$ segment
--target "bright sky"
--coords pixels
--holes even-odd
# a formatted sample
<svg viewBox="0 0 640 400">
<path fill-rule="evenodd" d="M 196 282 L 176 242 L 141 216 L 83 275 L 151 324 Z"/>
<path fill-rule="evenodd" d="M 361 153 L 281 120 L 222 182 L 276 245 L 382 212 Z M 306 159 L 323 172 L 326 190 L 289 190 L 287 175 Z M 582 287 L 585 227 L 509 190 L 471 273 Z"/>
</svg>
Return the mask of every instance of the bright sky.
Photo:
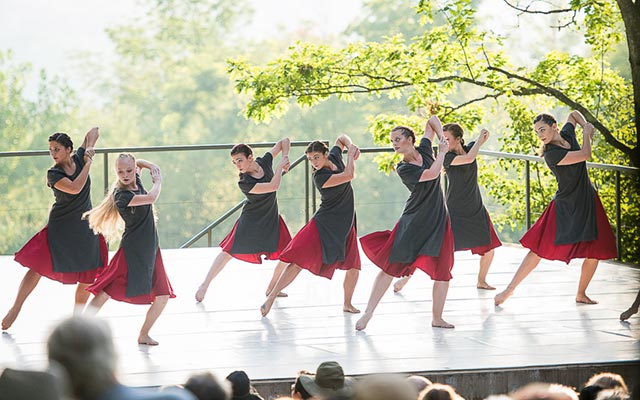
<svg viewBox="0 0 640 400">
<path fill-rule="evenodd" d="M 124 22 L 140 14 L 142 10 L 136 0 L 0 0 L 0 50 L 5 51 L 12 48 L 15 62 L 31 62 L 35 70 L 45 68 L 50 75 L 62 76 L 73 82 L 74 56 L 86 51 L 103 53 L 108 61 L 112 55 L 112 46 L 105 32 L 105 28 Z M 251 37 L 263 37 L 274 33 L 283 27 L 288 31 L 294 31 L 302 26 L 305 22 L 312 21 L 315 26 L 314 33 L 320 36 L 338 34 L 356 17 L 361 8 L 362 0 L 251 0 L 255 11 L 253 24 L 242 32 Z"/>
</svg>

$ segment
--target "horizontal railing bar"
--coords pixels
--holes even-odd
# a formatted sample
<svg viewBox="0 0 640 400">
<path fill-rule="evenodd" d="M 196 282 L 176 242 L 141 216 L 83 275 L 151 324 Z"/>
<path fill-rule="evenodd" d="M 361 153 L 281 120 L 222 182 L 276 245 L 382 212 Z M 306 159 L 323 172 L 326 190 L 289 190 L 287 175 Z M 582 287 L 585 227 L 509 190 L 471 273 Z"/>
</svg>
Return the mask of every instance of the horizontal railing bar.
<svg viewBox="0 0 640 400">
<path fill-rule="evenodd" d="M 95 152 L 99 154 L 110 153 L 135 152 L 162 152 L 185 151 L 210 150 L 221 150 L 230 149 L 236 144 L 201 144 L 197 145 L 161 146 L 124 147 L 96 148 Z M 545 160 L 542 157 L 533 155 L 515 154 L 503 152 L 484 150 L 480 149 L 479 153 L 483 155 L 493 156 L 491 157 L 541 162 Z M 587 167 L 597 169 L 619 171 L 625 173 L 636 174 L 640 173 L 640 168 L 618 165 L 587 162 Z M 49 155 L 49 150 L 30 150 L 26 151 L 20 151 L 0 152 L 0 158 L 26 156 L 45 156 Z M 366 147 L 359 150 L 363 153 L 384 153 L 393 151 L 392 147 Z M 260 142 L 247 144 L 252 147 L 259 148 L 271 147 L 275 144 L 272 142 Z M 297 147 L 307 146 L 309 141 L 293 141 L 290 146 Z"/>
<path fill-rule="evenodd" d="M 160 152 L 183 151 L 206 150 L 221 150 L 230 149 L 238 143 L 231 144 L 201 144 L 193 145 L 151 146 L 127 147 L 95 148 L 95 152 L 99 154 L 104 153 L 143 152 Z M 49 150 L 29 150 L 27 151 L 20 151 L 0 152 L 0 158 L 5 157 L 28 156 L 38 156 L 49 155 Z M 246 143 L 253 148 L 260 148 L 271 147 L 276 143 L 272 142 Z M 308 146 L 309 141 L 292 141 L 291 146 L 299 147 L 304 146 Z"/>
</svg>

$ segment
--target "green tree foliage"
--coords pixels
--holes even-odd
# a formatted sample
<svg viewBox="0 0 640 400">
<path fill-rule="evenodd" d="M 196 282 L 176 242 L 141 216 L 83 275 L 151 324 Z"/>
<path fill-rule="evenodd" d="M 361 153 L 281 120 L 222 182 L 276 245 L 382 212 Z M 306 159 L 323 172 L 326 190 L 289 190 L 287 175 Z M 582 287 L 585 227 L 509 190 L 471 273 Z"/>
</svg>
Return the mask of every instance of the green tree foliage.
<svg viewBox="0 0 640 400">
<path fill-rule="evenodd" d="M 362 94 L 375 98 L 403 99 L 410 113 L 436 113 L 448 121 L 462 121 L 470 131 L 493 115 L 506 115 L 507 120 L 499 129 L 509 133 L 500 136 L 502 151 L 533 154 L 538 145 L 531 131 L 531 117 L 536 112 L 551 109 L 564 112 L 569 108 L 580 110 L 601 134 L 596 137 L 593 161 L 640 167 L 640 149 L 638 145 L 638 118 L 640 99 L 640 79 L 634 79 L 638 66 L 631 65 L 631 80 L 610 67 L 607 56 L 618 42 L 635 40 L 638 34 L 628 23 L 630 12 L 640 15 L 638 2 L 608 0 L 602 2 L 572 1 L 563 9 L 541 11 L 509 3 L 525 18 L 534 13 L 558 13 L 560 29 L 578 30 L 594 56 L 589 57 L 553 50 L 547 51 L 531 66 L 515 64 L 509 57 L 504 38 L 481 26 L 475 17 L 478 6 L 468 0 L 445 0 L 437 2 L 420 1 L 414 10 L 406 9 L 424 29 L 420 34 L 407 38 L 401 34 L 390 36 L 373 34 L 379 41 L 354 42 L 340 48 L 301 42 L 294 43 L 283 56 L 258 67 L 240 58 L 229 60 L 228 67 L 239 92 L 251 96 L 245 108 L 245 115 L 259 122 L 287 113 L 293 100 L 302 106 L 313 107 L 332 97 L 349 102 Z M 504 223 L 523 225 L 522 165 L 504 161 L 502 166 L 507 173 L 487 175 L 486 187 L 505 208 Z M 623 178 L 623 203 L 628 206 L 622 222 L 627 260 L 638 261 L 637 180 L 636 176 Z M 389 144 L 386 138 L 389 126 L 402 121 L 419 129 L 418 122 L 405 112 L 398 115 L 381 113 L 371 118 L 370 131 L 378 144 Z M 552 197 L 553 185 L 547 168 L 534 162 L 532 175 L 537 183 L 533 195 L 534 211 L 540 211 Z M 592 179 L 600 191 L 610 216 L 613 216 L 612 174 L 592 174 Z M 391 160 L 380 156 L 381 168 L 388 170 Z M 633 61 L 634 50 L 629 42 L 630 57 Z M 380 7 L 379 2 L 373 1 L 369 5 Z"/>
</svg>

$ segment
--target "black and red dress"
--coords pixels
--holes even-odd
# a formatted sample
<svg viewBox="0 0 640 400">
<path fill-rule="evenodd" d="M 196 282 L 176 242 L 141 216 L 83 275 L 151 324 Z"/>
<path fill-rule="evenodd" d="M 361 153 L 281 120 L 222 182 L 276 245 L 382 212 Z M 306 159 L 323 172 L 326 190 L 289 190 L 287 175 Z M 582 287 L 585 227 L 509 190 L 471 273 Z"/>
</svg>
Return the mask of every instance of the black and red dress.
<svg viewBox="0 0 640 400">
<path fill-rule="evenodd" d="M 257 194 L 249 193 L 257 183 L 269 183 L 275 174 L 272 168 L 273 156 L 269 151 L 263 157 L 259 157 L 255 160 L 265 172 L 262 178 L 254 178 L 250 174 L 242 173 L 238 182 L 238 186 L 245 196 L 247 200 L 239 217 L 230 233 L 220 242 L 220 247 L 235 258 L 252 263 L 261 264 L 263 255 L 267 260 L 278 260 L 282 251 L 291 240 L 291 236 L 283 219 L 279 214 L 276 192 Z"/>
<path fill-rule="evenodd" d="M 422 138 L 420 144 L 416 149 L 421 154 L 422 164 L 418 165 L 402 161 L 398 164 L 396 170 L 403 183 L 411 192 L 399 221 L 392 231 L 379 231 L 363 236 L 360 240 L 363 250 L 371 261 L 389 275 L 399 277 L 412 275 L 416 268 L 423 270 L 435 281 L 450 281 L 454 258 L 453 253 L 454 241 L 440 183 L 440 177 L 427 181 L 419 182 L 422 172 L 430 168 L 434 161 L 432 145 L 430 139 Z"/>
<path fill-rule="evenodd" d="M 571 145 L 569 150 L 553 144 L 546 145 L 544 153 L 545 161 L 555 176 L 558 186 L 555 196 L 537 221 L 524 235 L 520 240 L 521 244 L 542 258 L 567 262 L 575 258 L 589 258 L 601 260 L 611 259 L 617 256 L 616 241 L 604 209 L 598 195 L 591 183 L 587 172 L 586 161 L 568 165 L 557 165 L 569 152 L 581 150 L 576 138 L 574 125 L 566 122 L 559 134 Z"/>
<path fill-rule="evenodd" d="M 320 193 L 321 197 L 321 204 L 312 218 L 295 236 L 281 254 L 280 260 L 290 263 L 294 263 L 316 275 L 331 279 L 336 269 L 346 270 L 351 269 L 360 270 L 361 264 L 357 242 L 356 225 L 356 219 L 353 190 L 350 182 L 327 188 L 322 187 L 332 175 L 342 173 L 345 167 L 340 146 L 335 146 L 330 149 L 328 159 L 337 167 L 337 171 L 332 171 L 328 168 L 319 169 L 313 173 L 314 184 Z"/>
<path fill-rule="evenodd" d="M 74 173 L 68 176 L 62 167 L 54 166 L 47 171 L 47 185 L 52 189 L 55 201 L 51 208 L 47 225 L 24 245 L 15 255 L 15 260 L 24 266 L 43 276 L 66 284 L 85 283 L 93 283 L 98 272 L 107 265 L 108 255 L 108 248 L 103 235 L 95 235 L 89 226 L 88 221 L 82 219 L 82 214 L 92 208 L 90 193 L 91 182 L 89 176 L 79 194 L 66 193 L 53 186 L 64 177 L 74 181 L 78 176 L 84 166 L 84 148 L 80 146 L 72 156 L 75 167 Z"/>
<path fill-rule="evenodd" d="M 114 193 L 115 203 L 121 216 L 126 224 L 119 248 L 111 260 L 107 268 L 97 276 L 95 283 L 86 289 L 95 294 L 103 291 L 116 300 L 136 304 L 150 304 L 154 302 L 156 296 L 168 295 L 172 298 L 175 297 L 170 283 L 165 271 L 159 245 L 152 205 L 128 206 L 135 195 L 143 195 L 147 193 L 142 184 L 139 174 L 136 174 L 136 180 L 137 190 L 115 189 Z"/>
<path fill-rule="evenodd" d="M 477 176 L 478 168 L 476 160 L 468 164 L 452 165 L 453 160 L 459 155 L 454 152 L 450 151 L 445 154 L 444 166 L 449 182 L 446 193 L 446 202 L 454 238 L 454 251 L 470 250 L 474 254 L 483 255 L 493 249 L 502 245 L 496 233 L 489 215 L 483 203 Z M 472 142 L 463 148 L 468 153 L 476 142 Z"/>
</svg>

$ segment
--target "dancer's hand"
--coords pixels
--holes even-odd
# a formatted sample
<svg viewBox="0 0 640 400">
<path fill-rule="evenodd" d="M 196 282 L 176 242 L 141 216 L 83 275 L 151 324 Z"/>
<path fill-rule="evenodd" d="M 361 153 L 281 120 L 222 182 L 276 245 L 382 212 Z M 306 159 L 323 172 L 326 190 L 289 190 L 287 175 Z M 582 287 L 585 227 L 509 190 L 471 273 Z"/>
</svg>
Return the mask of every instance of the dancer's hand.
<svg viewBox="0 0 640 400">
<path fill-rule="evenodd" d="M 356 160 L 359 158 L 360 154 L 360 150 L 357 145 L 353 144 L 351 144 L 348 149 L 347 155 L 349 156 L 349 155 L 353 156 L 353 159 Z"/>
<path fill-rule="evenodd" d="M 290 161 L 288 155 L 283 155 L 279 163 L 278 167 L 282 169 L 284 172 L 288 172 L 290 167 Z"/>
<path fill-rule="evenodd" d="M 87 147 L 89 148 L 85 149 L 84 157 L 83 158 L 85 163 L 90 162 L 92 162 L 92 158 L 94 157 L 95 153 L 95 151 L 93 147 Z"/>
<path fill-rule="evenodd" d="M 162 175 L 161 175 L 159 167 L 155 166 L 155 168 L 150 168 L 152 181 L 155 185 L 156 183 L 161 184 L 162 182 Z"/>
<path fill-rule="evenodd" d="M 490 135 L 490 132 L 486 129 L 483 128 L 480 133 L 477 140 L 479 141 L 480 145 L 482 145 L 487 142 Z"/>
<path fill-rule="evenodd" d="M 439 154 L 442 152 L 446 152 L 448 149 L 448 143 L 445 137 L 443 135 L 439 142 L 438 146 L 438 150 Z"/>
</svg>

